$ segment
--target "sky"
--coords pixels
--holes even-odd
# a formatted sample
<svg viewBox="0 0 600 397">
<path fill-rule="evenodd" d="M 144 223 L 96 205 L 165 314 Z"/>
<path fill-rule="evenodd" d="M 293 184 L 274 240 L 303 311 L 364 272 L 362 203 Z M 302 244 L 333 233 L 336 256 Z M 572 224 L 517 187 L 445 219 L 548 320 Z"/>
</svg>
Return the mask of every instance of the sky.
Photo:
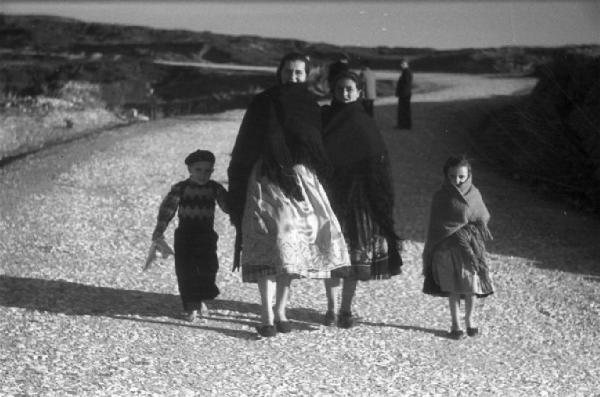
<svg viewBox="0 0 600 397">
<path fill-rule="evenodd" d="M 212 1 L 40 1 L 36 2 L 4 0 L 0 3 L 0 12 L 11 14 L 42 14 L 68 16 L 87 21 L 148 26 L 161 28 L 194 30 L 230 34 L 248 34 L 269 37 L 289 38 L 342 45 L 406 47 L 426 47 L 445 49 L 474 47 L 525 46 L 552 46 L 586 44 L 600 44 L 600 1 L 564 0 L 560 1 L 542 0 L 500 0 L 354 1 L 297 1 L 289 0 L 257 1 L 236 1 L 232 0 Z"/>
</svg>

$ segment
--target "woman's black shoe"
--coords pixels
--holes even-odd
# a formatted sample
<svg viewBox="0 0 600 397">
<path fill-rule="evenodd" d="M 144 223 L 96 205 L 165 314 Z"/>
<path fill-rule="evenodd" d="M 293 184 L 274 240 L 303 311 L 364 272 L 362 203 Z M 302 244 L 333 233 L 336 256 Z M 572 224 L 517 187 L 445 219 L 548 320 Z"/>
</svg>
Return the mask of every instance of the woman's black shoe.
<svg viewBox="0 0 600 397">
<path fill-rule="evenodd" d="M 276 335 L 277 333 L 276 328 L 272 325 L 260 325 L 262 326 L 257 326 L 256 329 L 259 335 L 263 337 L 272 337 Z"/>
<path fill-rule="evenodd" d="M 340 312 L 338 316 L 338 327 L 348 329 L 354 327 L 355 323 L 355 319 L 352 314 L 351 312 Z"/>
</svg>

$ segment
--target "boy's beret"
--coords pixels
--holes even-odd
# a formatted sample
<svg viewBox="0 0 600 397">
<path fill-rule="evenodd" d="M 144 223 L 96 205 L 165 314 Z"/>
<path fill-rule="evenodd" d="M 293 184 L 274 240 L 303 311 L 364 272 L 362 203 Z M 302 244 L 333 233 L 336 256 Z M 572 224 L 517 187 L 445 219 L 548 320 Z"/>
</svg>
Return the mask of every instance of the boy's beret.
<svg viewBox="0 0 600 397">
<path fill-rule="evenodd" d="M 215 157 L 213 153 L 207 150 L 198 150 L 194 152 L 189 154 L 185 159 L 185 164 L 188 165 L 188 166 L 197 162 L 202 162 L 202 161 L 206 162 L 215 163 Z"/>
</svg>

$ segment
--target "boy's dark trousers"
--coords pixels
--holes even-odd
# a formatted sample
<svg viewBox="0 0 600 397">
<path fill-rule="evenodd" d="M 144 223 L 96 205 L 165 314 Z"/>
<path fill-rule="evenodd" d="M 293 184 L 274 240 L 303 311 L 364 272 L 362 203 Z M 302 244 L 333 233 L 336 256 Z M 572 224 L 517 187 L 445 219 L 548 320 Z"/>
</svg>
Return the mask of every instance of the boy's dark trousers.
<svg viewBox="0 0 600 397">
<path fill-rule="evenodd" d="M 179 290 L 184 310 L 193 310 L 198 308 L 200 303 L 205 300 L 211 300 L 217 297 L 220 292 L 216 284 L 216 277 L 218 269 L 217 244 L 218 236 L 214 231 L 199 233 L 186 233 L 176 228 L 174 249 L 175 253 L 175 267 Z"/>
</svg>

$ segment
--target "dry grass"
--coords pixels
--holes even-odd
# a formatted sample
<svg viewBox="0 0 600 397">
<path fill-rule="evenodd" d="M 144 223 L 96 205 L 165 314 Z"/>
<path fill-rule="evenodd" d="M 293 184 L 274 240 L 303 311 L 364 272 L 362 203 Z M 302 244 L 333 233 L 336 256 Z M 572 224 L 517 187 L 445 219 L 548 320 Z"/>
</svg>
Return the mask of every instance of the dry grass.
<svg viewBox="0 0 600 397">
<path fill-rule="evenodd" d="M 52 144 L 70 140 L 100 129 L 123 123 L 115 114 L 105 109 L 105 105 L 100 99 L 100 86 L 83 82 L 68 82 L 60 89 L 55 97 L 40 96 L 36 97 L 13 98 L 5 103 L 5 108 L 0 114 L 0 160 L 32 152 Z"/>
</svg>

